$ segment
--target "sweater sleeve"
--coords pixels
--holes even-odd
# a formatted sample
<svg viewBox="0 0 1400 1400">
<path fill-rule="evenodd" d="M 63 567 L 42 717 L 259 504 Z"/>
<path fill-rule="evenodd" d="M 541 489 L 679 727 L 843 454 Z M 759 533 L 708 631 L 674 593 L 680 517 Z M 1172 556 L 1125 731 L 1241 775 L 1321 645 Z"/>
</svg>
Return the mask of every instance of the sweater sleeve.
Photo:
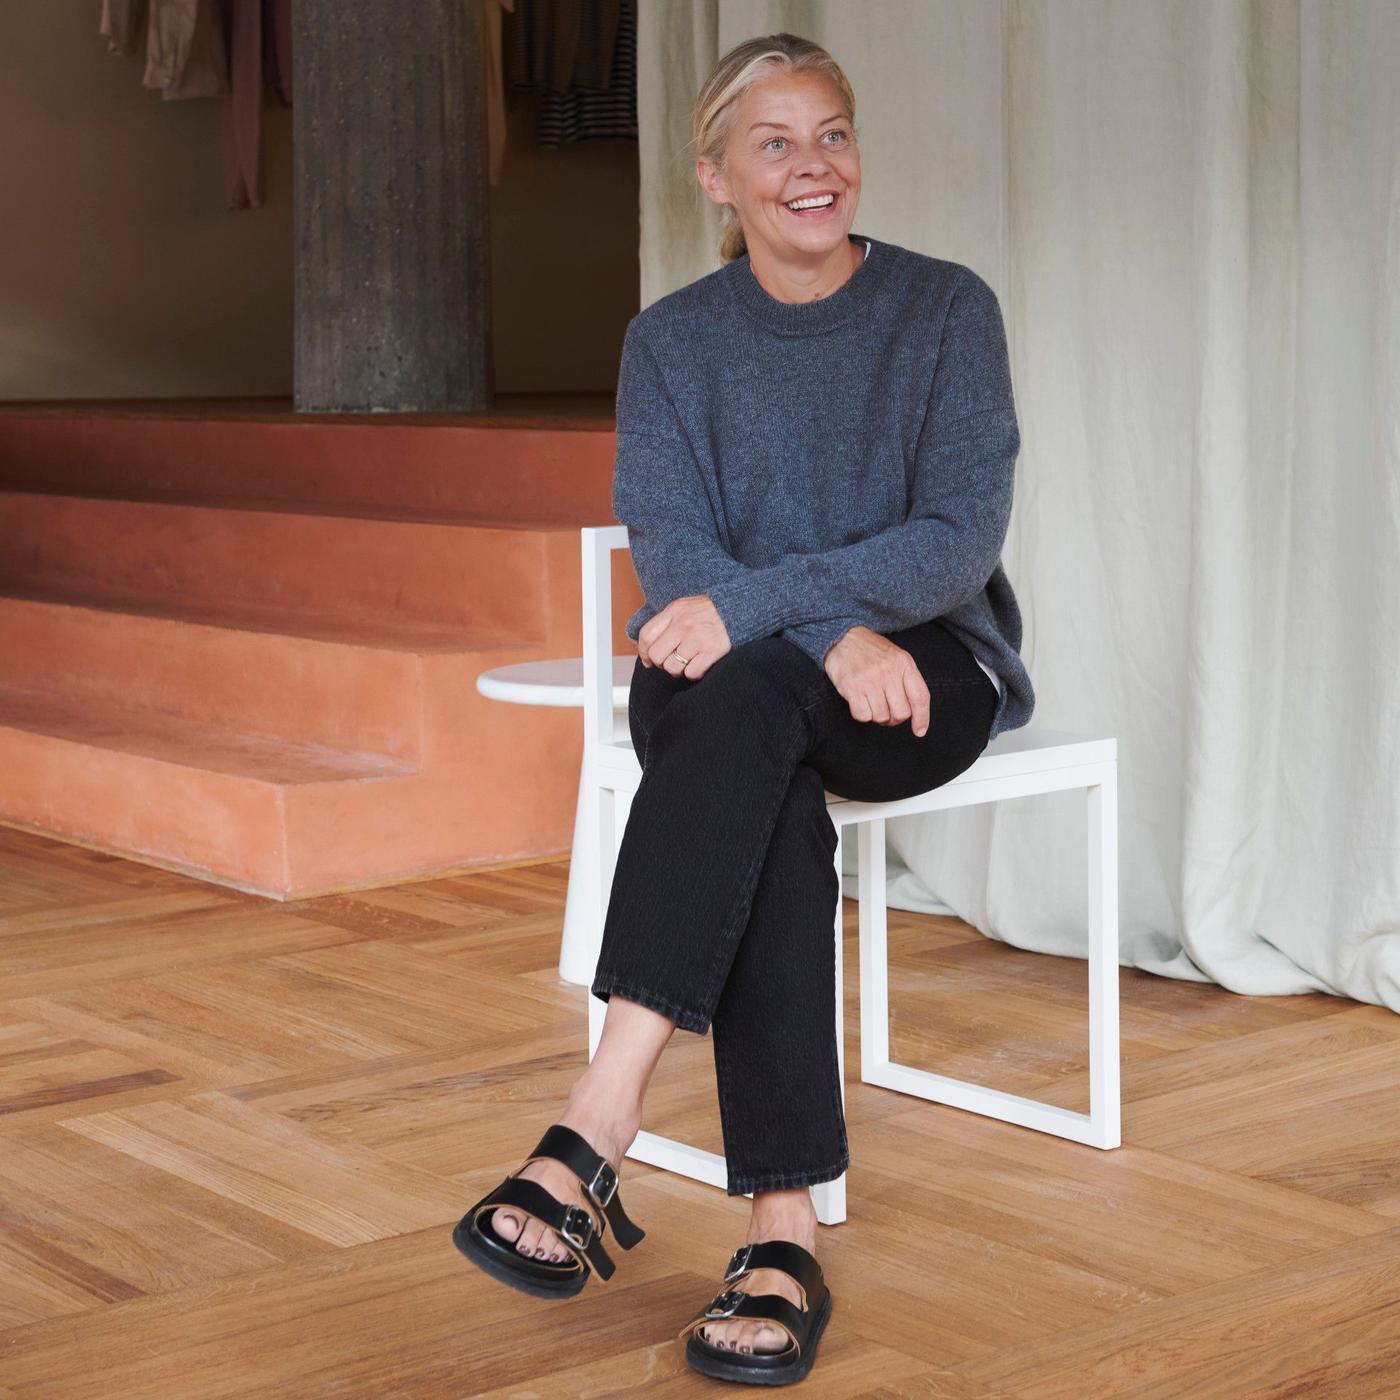
<svg viewBox="0 0 1400 1400">
<path fill-rule="evenodd" d="M 799 647 L 824 671 L 826 653 L 854 626 L 860 623 L 860 618 L 844 617 L 803 622 L 782 628 L 779 634 Z"/>
<path fill-rule="evenodd" d="M 619 371 L 616 407 L 616 451 L 612 492 L 614 515 L 626 525 L 633 568 L 653 611 L 659 611 L 677 598 L 702 594 L 723 581 L 739 578 L 751 572 L 727 552 L 719 538 L 715 515 L 697 462 L 657 362 L 634 318 L 626 330 Z"/>
<path fill-rule="evenodd" d="M 998 563 L 1009 523 L 1015 463 L 1020 444 L 1003 322 L 995 293 L 980 276 L 966 268 L 944 319 L 937 364 L 916 452 L 906 520 L 847 546 L 806 554 L 789 554 L 775 564 L 722 577 L 708 590 L 735 646 L 774 631 L 820 624 L 792 638 L 811 653 L 840 621 L 842 632 L 857 622 L 884 634 L 939 617 L 980 593 Z"/>
</svg>

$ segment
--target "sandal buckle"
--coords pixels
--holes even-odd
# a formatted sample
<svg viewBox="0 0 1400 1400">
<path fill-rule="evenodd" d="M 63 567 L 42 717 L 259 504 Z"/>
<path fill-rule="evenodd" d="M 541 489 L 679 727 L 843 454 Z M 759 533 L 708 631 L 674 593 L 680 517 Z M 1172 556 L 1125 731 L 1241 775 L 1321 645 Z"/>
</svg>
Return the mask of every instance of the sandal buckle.
<svg viewBox="0 0 1400 1400">
<path fill-rule="evenodd" d="M 705 1313 L 705 1318 L 720 1318 L 732 1316 L 739 1306 L 742 1299 L 745 1295 L 742 1291 L 732 1290 L 725 1290 L 718 1293 L 708 1306 Z"/>
<path fill-rule="evenodd" d="M 724 1272 L 724 1280 L 727 1282 L 737 1277 L 747 1269 L 752 1250 L 752 1243 L 747 1243 L 737 1248 Z"/>
<path fill-rule="evenodd" d="M 606 1207 L 612 1200 L 618 1188 L 618 1175 L 607 1160 L 603 1160 L 586 1188 L 600 1207 Z M 602 1193 L 600 1194 L 600 1182 L 602 1186 Z"/>
<path fill-rule="evenodd" d="M 588 1212 L 578 1205 L 571 1204 L 566 1206 L 563 1220 L 558 1232 L 569 1242 L 582 1249 L 587 1247 L 590 1242 L 594 1227 L 594 1222 Z M 574 1226 L 575 1217 L 580 1222 L 576 1230 Z"/>
</svg>

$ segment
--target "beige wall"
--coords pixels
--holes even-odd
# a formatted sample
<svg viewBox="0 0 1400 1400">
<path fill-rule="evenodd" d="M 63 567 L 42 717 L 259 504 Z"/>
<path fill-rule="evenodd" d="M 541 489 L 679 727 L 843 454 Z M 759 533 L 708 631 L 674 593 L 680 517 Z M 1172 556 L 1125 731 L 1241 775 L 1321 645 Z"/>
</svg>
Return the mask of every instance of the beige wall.
<svg viewBox="0 0 1400 1400">
<path fill-rule="evenodd" d="M 265 205 L 259 210 L 229 211 L 222 200 L 221 99 L 168 102 L 142 86 L 143 59 L 107 53 L 96 0 L 0 4 L 0 306 L 0 398 L 36 398 L 288 395 L 292 393 L 292 113 L 269 95 L 265 111 Z M 623 329 L 638 304 L 638 181 L 635 142 L 587 141 L 551 153 L 533 146 L 532 113 L 528 106 L 513 113 L 502 184 L 492 191 L 497 387 L 499 391 L 611 389 Z"/>
<path fill-rule="evenodd" d="M 501 183 L 492 190 L 493 263 L 497 388 L 502 391 L 613 390 L 626 321 L 640 308 L 640 232 L 638 143 L 616 139 L 584 141 L 549 151 L 535 145 L 534 106 L 528 103 L 509 114 L 509 131 Z"/>
</svg>

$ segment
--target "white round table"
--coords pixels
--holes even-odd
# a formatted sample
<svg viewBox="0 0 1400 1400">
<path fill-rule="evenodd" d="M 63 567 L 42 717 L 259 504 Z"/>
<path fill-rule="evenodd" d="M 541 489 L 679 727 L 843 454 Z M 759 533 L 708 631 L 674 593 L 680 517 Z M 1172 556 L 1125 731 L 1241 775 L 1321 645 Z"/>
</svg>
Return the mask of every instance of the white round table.
<svg viewBox="0 0 1400 1400">
<path fill-rule="evenodd" d="M 596 950 L 599 938 L 585 924 L 595 918 L 599 903 L 598 880 L 599 858 L 596 826 L 592 820 L 593 804 L 584 800 L 588 777 L 586 752 L 580 775 L 559 964 L 560 976 L 566 981 L 586 986 L 591 984 L 594 968 L 588 950 Z M 517 663 L 487 670 L 476 677 L 476 689 L 485 697 L 518 704 L 583 708 L 583 665 L 581 657 Z M 613 710 L 626 710 L 637 655 L 613 656 Z"/>
</svg>

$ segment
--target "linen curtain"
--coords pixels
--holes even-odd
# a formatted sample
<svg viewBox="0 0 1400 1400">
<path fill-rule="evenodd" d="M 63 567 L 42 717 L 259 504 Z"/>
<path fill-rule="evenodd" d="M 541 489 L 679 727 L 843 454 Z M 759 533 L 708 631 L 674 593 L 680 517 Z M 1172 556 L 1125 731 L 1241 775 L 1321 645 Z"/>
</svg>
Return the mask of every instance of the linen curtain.
<svg viewBox="0 0 1400 1400">
<path fill-rule="evenodd" d="M 1024 611 L 1026 660 L 1039 697 L 1032 725 L 1118 737 L 1121 962 L 1254 995 L 1329 991 L 1400 1010 L 1400 90 L 1400 7 L 1391 0 L 790 0 L 640 0 L 639 17 L 642 305 L 716 268 L 719 216 L 694 181 L 690 123 L 693 96 L 715 59 L 740 39 L 787 29 L 827 46 L 855 87 L 864 184 L 855 230 L 971 266 L 997 289 L 1006 321 L 1023 443 L 1004 563 Z M 892 906 L 957 913 L 987 935 L 1028 950 L 1086 956 L 1084 796 L 1062 793 L 890 822 Z"/>
</svg>

